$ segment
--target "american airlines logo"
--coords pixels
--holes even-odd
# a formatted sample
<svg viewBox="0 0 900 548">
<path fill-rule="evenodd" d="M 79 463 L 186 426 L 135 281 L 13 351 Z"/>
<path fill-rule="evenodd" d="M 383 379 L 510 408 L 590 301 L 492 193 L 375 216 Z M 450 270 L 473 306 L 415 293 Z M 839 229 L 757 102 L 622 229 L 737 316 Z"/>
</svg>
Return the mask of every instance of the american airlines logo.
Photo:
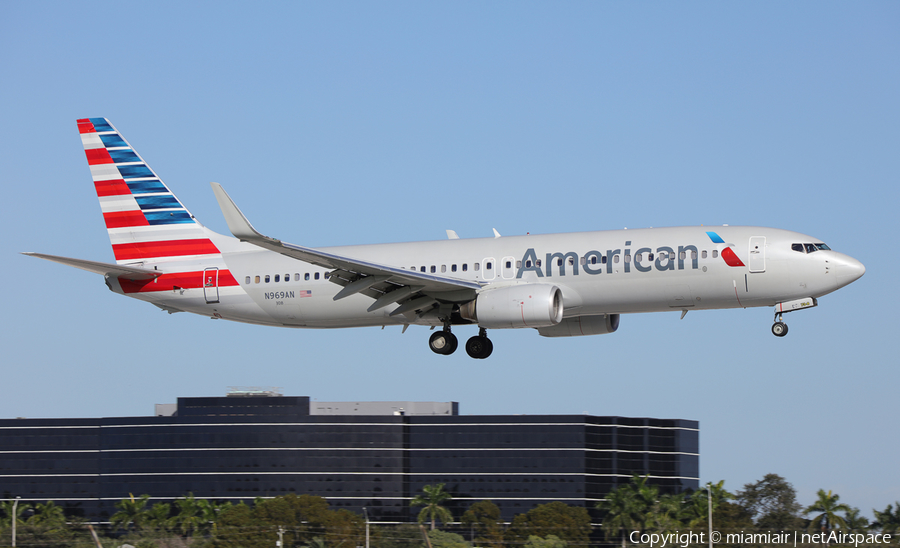
<svg viewBox="0 0 900 548">
<path fill-rule="evenodd" d="M 625 273 L 631 272 L 633 267 L 637 272 L 663 271 L 693 269 L 698 269 L 698 248 L 693 245 L 680 245 L 676 248 L 668 246 L 661 246 L 654 249 L 647 247 L 637 248 L 632 255 L 631 241 L 625 241 L 625 248 L 602 251 L 589 251 L 580 257 L 575 251 L 546 253 L 542 262 L 533 248 L 529 248 L 523 256 L 516 275 L 517 280 L 527 272 L 534 272 L 539 278 L 555 276 L 579 275 L 581 270 L 590 275 L 614 272 L 620 265 Z M 745 267 L 744 263 L 739 259 L 733 249 L 733 244 L 726 244 L 722 238 L 714 232 L 706 232 L 713 243 L 726 245 L 721 252 L 721 256 L 729 267 Z"/>
</svg>

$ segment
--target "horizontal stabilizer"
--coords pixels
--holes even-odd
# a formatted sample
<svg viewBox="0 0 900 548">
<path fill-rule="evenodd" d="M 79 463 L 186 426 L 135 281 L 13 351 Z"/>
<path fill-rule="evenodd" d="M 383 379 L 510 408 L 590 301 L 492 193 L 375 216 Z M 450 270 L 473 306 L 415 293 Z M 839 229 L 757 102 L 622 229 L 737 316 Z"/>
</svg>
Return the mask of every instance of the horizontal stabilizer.
<svg viewBox="0 0 900 548">
<path fill-rule="evenodd" d="M 150 280 L 161 276 L 163 272 L 155 270 L 84 260 L 51 255 L 29 252 L 25 252 L 21 254 L 39 258 L 59 263 L 106 276 L 121 277 L 132 280 Z"/>
</svg>

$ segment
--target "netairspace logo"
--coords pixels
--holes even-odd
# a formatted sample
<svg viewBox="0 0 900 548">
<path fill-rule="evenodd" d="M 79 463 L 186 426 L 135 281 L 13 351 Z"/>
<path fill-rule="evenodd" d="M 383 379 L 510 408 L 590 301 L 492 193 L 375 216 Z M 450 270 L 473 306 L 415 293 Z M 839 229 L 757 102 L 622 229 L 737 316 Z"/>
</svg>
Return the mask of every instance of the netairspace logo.
<svg viewBox="0 0 900 548">
<path fill-rule="evenodd" d="M 724 544 L 731 544 L 784 545 L 796 547 L 800 544 L 839 544 L 855 546 L 868 545 L 891 544 L 892 534 L 870 533 L 847 533 L 836 531 L 818 533 L 780 532 L 752 533 L 729 533 L 723 536 L 719 531 L 713 531 L 708 538 L 705 532 L 701 533 L 691 532 L 681 533 L 677 531 L 673 533 L 641 533 L 633 530 L 629 536 L 630 543 L 647 545 L 653 548 L 661 548 L 672 547 L 687 548 L 691 545 L 704 545 L 710 542 L 716 544 L 724 540 Z"/>
</svg>

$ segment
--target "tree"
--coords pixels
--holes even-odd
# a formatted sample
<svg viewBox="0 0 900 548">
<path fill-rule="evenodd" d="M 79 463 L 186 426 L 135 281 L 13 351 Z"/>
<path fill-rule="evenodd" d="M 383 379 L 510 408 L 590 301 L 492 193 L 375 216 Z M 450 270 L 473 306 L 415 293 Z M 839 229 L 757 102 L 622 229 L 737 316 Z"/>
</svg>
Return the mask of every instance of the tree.
<svg viewBox="0 0 900 548">
<path fill-rule="evenodd" d="M 485 546 L 493 548 L 503 548 L 503 530 L 500 508 L 488 499 L 474 503 L 466 510 L 460 520 L 463 525 L 473 531 L 478 536 L 471 540 L 479 546 Z"/>
<path fill-rule="evenodd" d="M 114 505 L 120 510 L 110 517 L 110 522 L 114 529 L 121 528 L 128 529 L 130 525 L 136 527 L 140 527 L 146 518 L 146 505 L 151 495 L 144 494 L 136 499 L 132 496 L 129 498 L 123 499 Z"/>
<path fill-rule="evenodd" d="M 817 493 L 818 500 L 814 503 L 805 509 L 804 514 L 819 513 L 810 522 L 808 529 L 811 532 L 818 530 L 825 533 L 839 527 L 846 528 L 846 523 L 843 518 L 836 513 L 840 511 L 845 512 L 852 510 L 847 504 L 839 503 L 839 495 L 835 494 L 830 490 L 826 493 L 823 489 L 819 489 Z"/>
<path fill-rule="evenodd" d="M 678 529 L 682 526 L 682 518 L 686 516 L 686 510 L 684 505 L 685 497 L 683 494 L 674 494 L 666 493 L 661 495 L 658 499 L 651 507 L 645 524 L 648 530 L 660 533 L 667 533 L 672 532 Z"/>
<path fill-rule="evenodd" d="M 430 530 L 428 533 L 428 537 L 433 548 L 471 548 L 471 544 L 466 541 L 462 536 L 456 533 L 446 532 L 439 530 Z"/>
<path fill-rule="evenodd" d="M 160 502 L 155 504 L 149 509 L 146 511 L 144 525 L 158 530 L 165 531 L 171 526 L 171 522 L 170 518 L 172 505 L 168 503 L 164 503 Z"/>
<path fill-rule="evenodd" d="M 587 510 L 582 507 L 571 506 L 558 501 L 539 505 L 525 513 L 516 515 L 513 520 L 507 535 L 509 540 L 517 544 L 526 542 L 530 536 L 537 536 L 545 538 L 549 535 L 554 535 L 570 544 L 587 545 L 591 529 L 591 521 Z"/>
<path fill-rule="evenodd" d="M 55 501 L 48 501 L 45 503 L 39 503 L 35 505 L 35 514 L 28 520 L 28 524 L 45 527 L 60 527 L 64 528 L 66 522 L 64 512 L 62 507 L 56 505 Z"/>
<path fill-rule="evenodd" d="M 796 492 L 790 483 L 777 474 L 767 474 L 763 479 L 755 483 L 746 484 L 743 491 L 737 493 L 736 499 L 739 504 L 749 511 L 757 526 L 762 529 L 787 531 L 796 528 L 800 525 L 798 515 L 802 507 L 796 501 Z"/>
<path fill-rule="evenodd" d="M 729 500 L 735 498 L 733 494 L 724 489 L 724 480 L 722 480 L 714 484 L 709 484 L 702 489 L 692 493 L 687 498 L 688 507 L 685 516 L 689 527 L 708 527 L 709 511 L 709 504 L 711 499 L 713 515 L 721 505 Z"/>
<path fill-rule="evenodd" d="M 869 527 L 869 520 L 864 516 L 859 516 L 860 510 L 854 507 L 845 512 L 844 519 L 847 531 L 851 533 L 860 533 L 866 531 Z"/>
<path fill-rule="evenodd" d="M 621 534 L 622 546 L 626 546 L 629 531 L 637 530 L 639 523 L 643 521 L 643 516 L 639 515 L 639 506 L 635 496 L 635 491 L 626 485 L 621 485 L 608 493 L 605 499 L 597 503 L 596 507 L 605 514 L 602 523 L 602 529 L 607 540 L 612 536 Z"/>
<path fill-rule="evenodd" d="M 16 509 L 16 521 L 17 525 L 25 525 L 25 521 L 22 517 L 32 506 L 28 503 L 24 503 L 19 501 L 17 505 L 15 500 L 8 500 L 6 501 L 0 502 L 0 507 L 7 522 L 11 525 L 13 510 L 14 506 Z"/>
<path fill-rule="evenodd" d="M 532 535 L 528 539 L 523 548 L 567 548 L 567 543 L 554 535 L 549 535 L 545 538 Z"/>
<path fill-rule="evenodd" d="M 435 530 L 435 524 L 436 520 L 440 520 L 443 524 L 448 524 L 452 522 L 453 518 L 449 510 L 442 505 L 453 497 L 444 488 L 445 484 L 441 483 L 433 486 L 429 484 L 423 487 L 424 495 L 417 495 L 410 501 L 410 506 L 422 506 L 424 507 L 418 516 L 418 522 L 422 523 L 427 520 L 430 520 L 431 526 L 431 530 Z"/>
<path fill-rule="evenodd" d="M 204 525 L 204 519 L 201 513 L 200 502 L 194 497 L 193 493 L 188 493 L 188 495 L 175 501 L 175 507 L 176 513 L 170 522 L 179 529 L 184 536 L 190 536 Z"/>
<path fill-rule="evenodd" d="M 892 509 L 894 505 L 888 504 L 884 511 L 880 511 L 873 509 L 875 520 L 869 527 L 875 530 L 878 530 L 885 534 L 897 534 L 900 529 L 900 502 L 895 502 L 896 509 Z"/>
</svg>

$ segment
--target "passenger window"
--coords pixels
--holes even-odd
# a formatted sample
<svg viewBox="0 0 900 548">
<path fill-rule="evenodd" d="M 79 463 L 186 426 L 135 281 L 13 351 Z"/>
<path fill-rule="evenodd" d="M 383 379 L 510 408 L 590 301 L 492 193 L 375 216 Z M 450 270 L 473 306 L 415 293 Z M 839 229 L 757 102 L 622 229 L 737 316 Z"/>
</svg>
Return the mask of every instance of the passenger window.
<svg viewBox="0 0 900 548">
<path fill-rule="evenodd" d="M 487 262 L 485 265 L 485 269 L 487 270 L 491 270 L 492 268 L 492 262 Z"/>
<path fill-rule="evenodd" d="M 457 272 L 457 266 L 456 264 L 452 264 L 451 267 L 451 272 Z"/>
<path fill-rule="evenodd" d="M 562 258 L 558 258 L 557 261 L 557 266 L 562 266 L 563 262 L 563 260 Z"/>
<path fill-rule="evenodd" d="M 478 271 L 480 268 L 480 263 L 474 263 L 473 265 L 473 269 L 474 271 Z"/>
<path fill-rule="evenodd" d="M 280 275 L 274 275 L 274 282 L 276 282 L 276 283 L 280 281 Z"/>
<path fill-rule="evenodd" d="M 539 269 L 542 265 L 542 261 L 539 259 L 537 259 L 535 264 Z"/>
<path fill-rule="evenodd" d="M 615 263 L 619 263 L 619 257 L 620 257 L 617 253 L 615 256 L 614 254 L 613 261 Z"/>
<path fill-rule="evenodd" d="M 290 280 L 290 275 L 289 273 L 284 275 L 284 280 L 285 282 L 289 282 Z"/>
<path fill-rule="evenodd" d="M 245 284 L 250 284 L 251 282 L 251 277 L 246 275 Z"/>
<path fill-rule="evenodd" d="M 635 262 L 641 262 L 642 260 L 642 255 L 641 253 L 637 253 L 635 256 Z"/>
<path fill-rule="evenodd" d="M 467 263 L 463 263 L 465 264 L 462 264 L 462 271 L 465 272 L 467 271 Z"/>
<path fill-rule="evenodd" d="M 425 266 L 421 266 L 420 268 L 420 272 L 426 272 L 426 268 Z"/>
<path fill-rule="evenodd" d="M 446 265 L 442 265 L 441 268 L 441 272 L 444 273 L 447 271 Z"/>
<path fill-rule="evenodd" d="M 318 272 L 317 271 L 314 275 L 314 279 L 317 280 L 321 279 L 320 278 L 320 273 Z"/>
<path fill-rule="evenodd" d="M 629 254 L 625 254 L 624 258 L 624 262 L 626 263 L 630 263 L 631 261 L 631 255 Z"/>
<path fill-rule="evenodd" d="M 323 274 L 325 279 L 329 279 L 330 275 L 330 274 L 331 273 L 327 272 Z"/>
<path fill-rule="evenodd" d="M 601 264 L 607 264 L 608 262 L 607 255 L 606 257 L 605 255 L 601 257 Z"/>
<path fill-rule="evenodd" d="M 270 277 L 269 275 L 265 275 L 264 279 L 265 283 L 269 283 L 270 281 Z"/>
<path fill-rule="evenodd" d="M 717 250 L 713 250 L 712 252 L 712 256 L 713 258 L 717 258 L 718 256 L 718 252 Z"/>
<path fill-rule="evenodd" d="M 591 258 L 591 263 L 592 265 L 596 265 L 597 263 L 597 257 L 596 255 L 592 255 Z"/>
<path fill-rule="evenodd" d="M 691 254 L 691 258 L 692 260 L 696 260 L 697 258 L 697 253 L 696 251 L 692 251 Z"/>
<path fill-rule="evenodd" d="M 679 256 L 681 260 L 685 260 L 686 258 L 686 253 L 685 251 L 681 251 L 679 255 Z"/>
<path fill-rule="evenodd" d="M 648 259 L 649 261 L 653 261 L 654 259 L 654 255 L 651 251 L 651 253 L 648 253 Z"/>
<path fill-rule="evenodd" d="M 304 275 L 304 279 L 305 281 L 309 281 L 310 277 L 310 275 L 309 273 L 305 273 Z"/>
<path fill-rule="evenodd" d="M 521 261 L 516 261 L 516 269 L 521 268 Z"/>
<path fill-rule="evenodd" d="M 255 282 L 256 284 L 260 283 L 260 276 L 256 275 L 258 276 L 255 276 Z"/>
<path fill-rule="evenodd" d="M 436 267 L 435 265 L 431 265 L 430 270 L 431 273 L 436 273 Z"/>
<path fill-rule="evenodd" d="M 570 266 L 574 265 L 574 259 L 573 257 L 569 257 L 568 259 L 568 263 Z"/>
<path fill-rule="evenodd" d="M 704 250 L 702 252 L 702 258 L 705 259 L 707 258 L 707 252 L 708 251 Z"/>
<path fill-rule="evenodd" d="M 510 261 L 506 261 L 505 264 L 505 268 L 510 269 L 512 266 L 512 262 Z"/>
</svg>

